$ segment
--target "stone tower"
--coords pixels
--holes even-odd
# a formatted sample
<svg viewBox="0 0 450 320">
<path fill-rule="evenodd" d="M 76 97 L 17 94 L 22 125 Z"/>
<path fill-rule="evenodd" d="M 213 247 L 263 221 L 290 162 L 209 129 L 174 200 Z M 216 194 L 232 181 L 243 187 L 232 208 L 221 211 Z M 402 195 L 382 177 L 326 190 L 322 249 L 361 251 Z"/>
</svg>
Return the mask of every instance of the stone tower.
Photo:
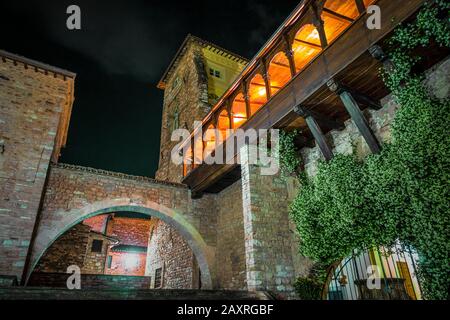
<svg viewBox="0 0 450 320">
<path fill-rule="evenodd" d="M 171 135 L 174 129 L 183 128 L 193 131 L 194 121 L 201 121 L 215 103 L 236 78 L 247 64 L 247 60 L 222 48 L 194 36 L 188 35 L 181 46 L 159 83 L 158 88 L 164 90 L 164 96 L 161 131 L 161 141 L 159 167 L 156 175 L 156 179 L 179 183 L 183 178 L 183 170 L 182 165 L 176 165 L 171 162 L 170 156 L 172 148 L 179 142 L 171 140 Z"/>
<path fill-rule="evenodd" d="M 66 143 L 68 128 L 74 96 L 74 88 L 75 74 L 46 64 L 0 50 L 0 258 L 0 275 L 15 276 L 20 280 L 25 271 L 27 258 L 32 244 L 32 235 L 37 219 L 50 162 L 57 162 L 62 148 Z"/>
</svg>

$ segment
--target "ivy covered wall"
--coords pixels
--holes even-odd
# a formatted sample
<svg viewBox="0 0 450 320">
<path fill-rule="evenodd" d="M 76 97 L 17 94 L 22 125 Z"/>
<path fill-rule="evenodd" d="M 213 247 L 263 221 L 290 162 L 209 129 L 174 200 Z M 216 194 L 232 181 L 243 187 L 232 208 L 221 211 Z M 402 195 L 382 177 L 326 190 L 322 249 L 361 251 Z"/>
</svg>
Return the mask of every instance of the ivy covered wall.
<svg viewBox="0 0 450 320">
<path fill-rule="evenodd" d="M 420 59 L 414 55 L 414 49 L 419 46 L 426 47 L 432 42 L 449 48 L 450 38 L 448 19 L 449 4 L 438 1 L 436 6 L 425 6 L 413 23 L 398 28 L 389 43 L 391 49 L 389 55 L 396 68 L 383 75 L 386 84 L 393 94 L 385 99 L 383 109 L 379 111 L 367 111 L 366 115 L 379 140 L 384 143 L 382 153 L 370 156 L 367 146 L 351 122 L 347 122 L 346 130 L 339 132 L 330 132 L 329 138 L 334 146 L 335 157 L 329 162 L 321 162 L 318 148 L 301 150 L 302 156 L 308 178 L 303 180 L 298 194 L 291 206 L 291 215 L 296 224 L 301 241 L 300 246 L 301 253 L 324 265 L 333 263 L 349 255 L 356 249 L 362 249 L 374 246 L 391 246 L 397 239 L 416 248 L 420 254 L 419 271 L 424 296 L 428 299 L 446 299 L 450 281 L 449 261 L 450 243 L 449 235 L 450 203 L 449 185 L 450 177 L 450 137 L 447 130 L 450 117 L 449 81 L 450 63 L 449 58 L 426 75 L 413 73 L 414 66 Z"/>
</svg>

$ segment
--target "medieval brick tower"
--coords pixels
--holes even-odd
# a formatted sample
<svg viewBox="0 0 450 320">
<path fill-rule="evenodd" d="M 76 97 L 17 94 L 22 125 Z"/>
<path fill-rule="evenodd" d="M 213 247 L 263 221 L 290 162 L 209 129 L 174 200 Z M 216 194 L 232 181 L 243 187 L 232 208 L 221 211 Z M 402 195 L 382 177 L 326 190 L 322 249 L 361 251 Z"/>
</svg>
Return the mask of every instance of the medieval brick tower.
<svg viewBox="0 0 450 320">
<path fill-rule="evenodd" d="M 171 133 L 178 128 L 184 128 L 192 132 L 194 121 L 201 121 L 211 108 L 241 72 L 247 64 L 247 60 L 226 50 L 192 35 L 188 35 L 157 86 L 164 91 L 159 168 L 156 174 L 156 179 L 179 183 L 183 177 L 183 168 L 172 163 L 170 157 L 171 150 L 179 142 L 171 141 Z"/>
<path fill-rule="evenodd" d="M 20 280 L 24 270 L 32 241 L 32 233 L 36 222 L 50 162 L 57 162 L 61 148 L 65 145 L 72 106 L 74 98 L 74 86 L 75 74 L 52 66 L 0 50 L 0 239 L 0 274 L 15 276 Z"/>
</svg>

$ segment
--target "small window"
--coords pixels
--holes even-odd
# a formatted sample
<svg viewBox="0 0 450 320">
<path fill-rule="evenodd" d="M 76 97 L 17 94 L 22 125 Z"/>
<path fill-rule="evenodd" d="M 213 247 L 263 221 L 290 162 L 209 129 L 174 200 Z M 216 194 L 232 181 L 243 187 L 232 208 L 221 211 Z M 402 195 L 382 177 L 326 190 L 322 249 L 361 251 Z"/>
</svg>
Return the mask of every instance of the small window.
<svg viewBox="0 0 450 320">
<path fill-rule="evenodd" d="M 155 279 L 154 288 L 161 288 L 162 284 L 162 268 L 157 268 L 155 271 Z"/>
<path fill-rule="evenodd" d="M 91 252 L 96 252 L 101 253 L 102 251 L 103 241 L 101 240 L 94 239 L 92 243 Z"/>
<path fill-rule="evenodd" d="M 108 268 L 110 269 L 112 265 L 112 258 L 114 258 L 110 255 L 109 257 L 108 255 L 107 262 L 107 268 Z"/>
<path fill-rule="evenodd" d="M 221 78 L 221 72 L 218 70 L 212 69 L 214 68 L 209 68 L 209 73 L 210 75 L 215 77 L 217 78 Z"/>
</svg>

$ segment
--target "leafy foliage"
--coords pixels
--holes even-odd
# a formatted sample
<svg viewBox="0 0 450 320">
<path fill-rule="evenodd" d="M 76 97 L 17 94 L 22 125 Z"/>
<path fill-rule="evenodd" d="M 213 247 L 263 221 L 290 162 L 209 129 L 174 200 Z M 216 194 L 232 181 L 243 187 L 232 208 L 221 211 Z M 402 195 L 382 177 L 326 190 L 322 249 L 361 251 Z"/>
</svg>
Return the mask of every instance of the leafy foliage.
<svg viewBox="0 0 450 320">
<path fill-rule="evenodd" d="M 321 298 L 322 286 L 323 285 L 315 280 L 315 279 L 307 277 L 299 277 L 294 284 L 294 288 L 299 297 L 303 300 L 320 300 Z"/>
<path fill-rule="evenodd" d="M 280 160 L 281 173 L 283 177 L 295 176 L 299 176 L 299 170 L 302 163 L 300 158 L 296 147 L 294 142 L 295 138 L 298 134 L 297 130 L 295 130 L 290 132 L 280 131 L 279 152 Z"/>
<path fill-rule="evenodd" d="M 426 5 L 419 13 L 415 22 L 397 29 L 389 42 L 392 49 L 389 56 L 395 67 L 390 73 L 385 73 L 383 78 L 401 107 L 396 114 L 392 129 L 392 143 L 385 146 L 380 154 L 370 155 L 361 163 L 351 156 L 336 156 L 329 162 L 319 164 L 317 176 L 302 186 L 297 197 L 291 205 L 291 213 L 301 238 L 301 252 L 316 261 L 329 264 L 348 256 L 355 250 L 375 246 L 391 246 L 397 239 L 416 248 L 420 255 L 419 272 L 424 296 L 429 299 L 447 299 L 450 280 L 449 260 L 450 244 L 449 234 L 450 226 L 450 196 L 449 192 L 450 170 L 450 136 L 447 131 L 450 120 L 450 100 L 439 101 L 431 96 L 423 84 L 423 76 L 414 74 L 412 70 L 419 59 L 412 54 L 417 46 L 428 46 L 432 40 L 442 46 L 450 47 L 450 33 L 448 21 L 440 21 L 441 9 L 450 9 L 447 1 L 438 1 L 436 6 Z"/>
</svg>

